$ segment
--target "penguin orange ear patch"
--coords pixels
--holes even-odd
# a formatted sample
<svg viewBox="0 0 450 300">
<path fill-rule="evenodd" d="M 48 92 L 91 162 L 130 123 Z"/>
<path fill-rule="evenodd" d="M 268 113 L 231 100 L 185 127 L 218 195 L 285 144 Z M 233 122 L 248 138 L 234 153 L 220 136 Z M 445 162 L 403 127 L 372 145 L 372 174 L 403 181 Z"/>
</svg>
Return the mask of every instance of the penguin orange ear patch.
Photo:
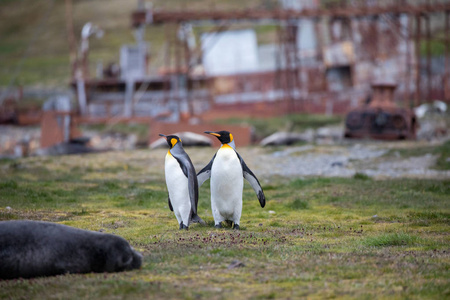
<svg viewBox="0 0 450 300">
<path fill-rule="evenodd" d="M 233 136 L 230 132 L 229 136 L 230 138 L 230 142 L 234 141 L 233 140 Z"/>
<path fill-rule="evenodd" d="M 178 139 L 172 138 L 171 141 L 172 147 L 175 146 L 178 141 L 176 140 Z"/>
</svg>

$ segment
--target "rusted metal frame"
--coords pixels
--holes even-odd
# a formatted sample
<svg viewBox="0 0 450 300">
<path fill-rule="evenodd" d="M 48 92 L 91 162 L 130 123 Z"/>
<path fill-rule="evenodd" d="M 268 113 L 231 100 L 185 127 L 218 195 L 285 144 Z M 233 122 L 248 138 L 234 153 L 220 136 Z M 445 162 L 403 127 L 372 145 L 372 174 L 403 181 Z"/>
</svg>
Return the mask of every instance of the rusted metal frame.
<svg viewBox="0 0 450 300">
<path fill-rule="evenodd" d="M 293 37 L 292 43 L 294 48 L 294 52 L 295 70 L 294 68 L 295 76 L 295 87 L 298 88 L 299 92 L 299 98 L 298 100 L 300 105 L 299 109 L 303 110 L 305 109 L 305 105 L 304 101 L 307 100 L 303 98 L 303 89 L 305 88 L 303 84 L 302 77 L 302 65 L 301 60 L 299 56 L 300 45 L 297 43 L 297 39 L 299 30 L 300 29 L 298 25 L 296 25 L 295 30 L 292 34 L 293 34 L 292 39 Z M 297 24 L 299 24 L 298 21 Z"/>
<path fill-rule="evenodd" d="M 324 44 L 322 30 L 322 25 L 320 22 L 321 18 L 317 17 L 315 18 L 314 19 L 314 29 L 317 40 L 317 49 L 319 49 L 317 53 L 316 52 L 317 58 L 317 60 L 322 60 L 323 58 L 322 52 L 321 50 Z"/>
<path fill-rule="evenodd" d="M 283 44 L 282 37 L 283 32 L 281 26 L 281 24 L 277 24 L 277 45 L 278 47 L 276 53 L 275 51 L 276 72 L 276 76 L 274 76 L 273 85 L 275 90 L 282 88 L 282 79 L 283 75 L 282 68 L 282 56 L 281 52 L 283 48 Z"/>
<path fill-rule="evenodd" d="M 354 34 L 352 26 L 352 19 L 350 18 L 344 18 L 343 20 L 343 24 L 347 27 L 349 35 L 351 41 L 354 41 Z M 354 76 L 355 70 L 355 61 L 353 60 L 350 65 L 350 74 L 351 78 L 350 78 L 352 86 L 353 88 L 355 85 L 355 74 Z"/>
<path fill-rule="evenodd" d="M 225 31 L 232 25 L 228 22 L 220 24 L 216 27 L 215 27 L 210 30 L 206 31 L 208 33 L 212 33 L 217 34 Z M 202 50 L 201 45 L 200 43 L 194 51 L 194 55 L 201 55 Z M 191 54 L 192 56 L 192 53 Z"/>
<path fill-rule="evenodd" d="M 405 85 L 404 102 L 405 104 L 409 103 L 409 108 L 412 108 L 414 104 L 413 101 L 413 97 L 412 99 L 410 90 L 411 72 L 411 62 L 412 64 L 411 58 L 410 39 L 412 31 L 412 23 L 411 16 L 407 14 L 407 22 L 406 26 L 407 30 L 406 47 L 406 64 Z"/>
<path fill-rule="evenodd" d="M 65 0 L 65 8 L 66 28 L 66 32 L 68 40 L 69 46 L 70 61 L 71 71 L 72 72 L 71 76 L 74 77 L 75 75 L 76 66 L 77 58 L 77 50 L 76 52 L 77 47 L 76 38 L 75 39 L 73 20 L 73 9 L 72 0 Z"/>
<path fill-rule="evenodd" d="M 174 41 L 175 69 L 172 75 L 170 76 L 176 76 L 175 81 L 176 88 L 175 89 L 176 93 L 175 94 L 175 99 L 177 100 L 178 106 L 179 111 L 180 109 L 180 104 L 181 100 L 180 95 L 180 75 L 182 74 L 181 63 L 181 44 L 178 38 L 178 31 L 180 24 L 181 23 L 176 23 L 174 27 L 172 32 Z"/>
<path fill-rule="evenodd" d="M 295 94 L 297 88 L 300 88 L 299 79 L 299 73 L 301 70 L 299 67 L 299 63 L 298 53 L 297 42 L 298 20 L 289 20 L 287 28 L 287 46 L 289 50 L 291 58 L 289 58 L 291 61 L 289 68 L 289 72 L 291 80 L 291 90 L 290 88 L 291 96 L 291 112 L 295 110 L 297 98 Z"/>
<path fill-rule="evenodd" d="M 333 30 L 333 23 L 335 22 L 335 18 L 333 17 L 329 17 L 328 22 L 328 32 L 329 36 L 331 39 L 331 43 L 335 43 L 337 39 L 334 35 Z"/>
<path fill-rule="evenodd" d="M 425 23 L 426 44 L 426 62 L 427 82 L 427 96 L 426 100 L 428 103 L 431 99 L 432 86 L 431 61 L 431 36 L 430 23 L 430 19 L 429 15 L 425 15 L 424 17 Z"/>
<path fill-rule="evenodd" d="M 402 5 L 392 4 L 393 5 L 370 7 L 366 6 L 354 7 L 338 7 L 330 9 L 305 9 L 300 11 L 294 10 L 284 10 L 282 9 L 272 10 L 249 9 L 229 11 L 196 11 L 192 10 L 182 11 L 154 10 L 152 20 L 153 24 L 157 24 L 169 22 L 177 23 L 198 20 L 210 20 L 214 21 L 227 20 L 259 20 L 263 19 L 282 20 L 327 16 L 334 17 L 358 17 L 383 14 L 386 13 L 404 13 L 411 14 L 440 12 L 445 11 L 450 9 L 450 3 L 443 1 L 439 3 L 415 5 L 410 5 L 406 4 Z M 147 12 L 144 10 L 138 10 L 132 13 L 132 22 L 133 26 L 138 26 L 146 22 L 146 16 Z"/>
<path fill-rule="evenodd" d="M 449 59 L 450 51 L 449 47 L 450 43 L 450 34 L 449 36 L 450 28 L 450 23 L 449 25 L 450 17 L 450 10 L 446 10 L 448 11 L 445 11 L 445 51 L 444 56 L 445 62 L 444 83 L 444 94 L 446 98 L 446 100 L 450 100 L 450 88 L 448 85 L 449 78 L 450 74 L 450 64 Z"/>
<path fill-rule="evenodd" d="M 421 14 L 416 14 L 416 31 L 415 38 L 416 70 L 416 75 L 415 73 L 416 79 L 416 86 L 415 97 L 415 101 L 414 105 L 417 106 L 421 103 L 421 94 L 420 81 L 421 77 L 420 73 L 421 69 L 420 54 L 421 32 Z"/>
<path fill-rule="evenodd" d="M 290 26 L 289 22 L 284 22 L 282 29 L 282 43 L 284 48 L 285 56 L 284 54 L 286 64 L 285 67 L 285 74 L 286 81 L 285 90 L 284 94 L 287 95 L 288 105 L 287 110 L 288 108 L 288 113 L 292 111 L 294 99 L 293 92 L 294 85 L 292 81 L 293 80 L 292 76 L 291 66 L 292 64 L 291 59 L 291 55 L 290 51 L 291 49 L 289 41 L 290 40 L 289 35 L 289 26 Z"/>
<path fill-rule="evenodd" d="M 184 52 L 185 68 L 182 70 L 185 70 L 186 80 L 186 90 L 187 100 L 189 115 L 192 116 L 194 115 L 194 112 L 191 94 L 192 92 L 191 88 L 189 82 L 190 84 L 191 75 L 190 77 L 191 71 L 191 52 L 188 45 L 187 39 L 185 36 L 185 39 L 183 43 Z M 181 24 L 178 25 L 181 26 Z"/>
<path fill-rule="evenodd" d="M 375 42 L 375 46 L 374 48 L 375 50 L 373 54 L 374 54 L 372 58 L 374 60 L 376 60 L 380 52 L 379 49 L 380 45 L 379 41 L 379 37 L 380 37 L 378 24 L 379 20 L 380 19 L 378 15 L 374 16 L 373 15 L 374 28 L 375 28 L 374 33 L 373 39 Z"/>
<path fill-rule="evenodd" d="M 167 47 L 165 55 L 165 65 L 166 71 L 164 75 L 164 78 L 165 76 L 163 91 L 164 89 L 164 102 L 166 103 L 168 102 L 168 98 L 169 92 L 171 89 L 170 72 L 172 56 L 171 54 L 172 52 L 172 40 L 170 32 L 170 24 L 166 24 L 164 27 L 165 34 L 167 43 Z"/>
</svg>

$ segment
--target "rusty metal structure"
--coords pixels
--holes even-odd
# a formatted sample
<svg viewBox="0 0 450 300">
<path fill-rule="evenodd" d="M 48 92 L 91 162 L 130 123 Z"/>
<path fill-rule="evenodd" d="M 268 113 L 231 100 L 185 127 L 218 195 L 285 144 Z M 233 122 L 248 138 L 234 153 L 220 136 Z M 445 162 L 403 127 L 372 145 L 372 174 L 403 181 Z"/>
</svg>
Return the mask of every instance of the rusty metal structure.
<svg viewBox="0 0 450 300">
<path fill-rule="evenodd" d="M 136 44 L 120 50 L 130 63 L 138 61 L 145 68 L 127 71 L 127 64 L 120 64 L 120 72 L 113 65 L 104 70 L 102 78 L 91 78 L 87 71 L 73 78 L 73 87 L 77 90 L 80 110 L 84 119 L 107 119 L 113 116 L 125 119 L 150 117 L 168 122 L 184 122 L 194 117 L 204 121 L 232 115 L 279 115 L 298 112 L 336 114 L 343 114 L 364 104 L 369 96 L 376 97 L 368 107 L 373 108 L 381 103 L 377 100 L 378 88 L 372 89 L 373 82 L 380 82 L 391 92 L 388 103 L 411 107 L 436 99 L 450 101 L 450 63 L 449 59 L 450 2 L 442 0 L 335 1 L 331 2 L 315 0 L 306 1 L 280 0 L 275 7 L 266 8 L 262 5 L 255 9 L 227 10 L 206 9 L 202 10 L 182 9 L 168 10 L 146 5 L 143 1 L 139 1 L 138 9 L 131 14 L 132 25 L 138 32 L 149 26 L 164 26 L 166 44 L 163 65 L 156 74 L 146 74 L 147 66 L 152 63 L 148 45 L 141 37 Z M 270 49 L 274 67 L 223 74 L 214 74 L 205 69 L 205 53 L 209 50 L 203 45 L 195 45 L 195 29 L 207 25 L 207 34 L 219 36 L 238 24 L 249 29 L 262 24 L 276 27 L 277 42 Z M 432 59 L 431 46 L 432 40 L 441 42 L 445 48 L 443 56 Z M 83 69 L 88 62 L 87 56 L 83 56 Z M 407 127 L 411 125 L 411 118 L 407 118 Z M 396 89 L 387 88 L 395 85 Z"/>
<path fill-rule="evenodd" d="M 400 107 L 393 102 L 393 97 L 396 86 L 391 84 L 376 84 L 372 85 L 373 92 L 368 103 L 350 111 L 346 116 L 345 129 L 345 137 L 354 138 L 368 138 L 400 140 L 405 139 L 411 139 L 415 138 L 417 125 L 417 121 L 415 116 L 411 109 Z"/>
</svg>

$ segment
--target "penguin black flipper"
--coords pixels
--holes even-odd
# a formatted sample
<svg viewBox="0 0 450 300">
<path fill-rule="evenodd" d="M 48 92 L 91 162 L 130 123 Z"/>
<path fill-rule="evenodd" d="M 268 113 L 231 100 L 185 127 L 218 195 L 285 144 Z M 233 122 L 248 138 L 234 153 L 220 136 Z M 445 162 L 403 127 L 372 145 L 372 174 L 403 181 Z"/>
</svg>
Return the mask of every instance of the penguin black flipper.
<svg viewBox="0 0 450 300">
<path fill-rule="evenodd" d="M 261 207 L 264 207 L 266 202 L 265 196 L 262 188 L 257 178 L 254 174 L 248 167 L 245 163 L 242 157 L 236 152 L 237 155 L 241 163 L 242 168 L 243 170 L 243 174 L 244 178 L 248 181 L 254 190 L 257 196 L 260 203 Z"/>
<path fill-rule="evenodd" d="M 207 180 L 211 177 L 211 170 L 216 154 L 215 154 L 211 160 L 197 175 L 198 185 L 199 187 Z"/>
<path fill-rule="evenodd" d="M 168 202 L 169 208 L 173 213 L 173 208 L 170 201 L 170 196 L 168 196 Z"/>
<path fill-rule="evenodd" d="M 196 173 L 193 165 L 189 157 L 183 148 L 176 146 L 169 150 L 172 155 L 178 162 L 184 174 L 188 179 L 188 187 L 192 213 L 195 215 L 197 214 L 198 194 L 198 183 Z"/>
</svg>

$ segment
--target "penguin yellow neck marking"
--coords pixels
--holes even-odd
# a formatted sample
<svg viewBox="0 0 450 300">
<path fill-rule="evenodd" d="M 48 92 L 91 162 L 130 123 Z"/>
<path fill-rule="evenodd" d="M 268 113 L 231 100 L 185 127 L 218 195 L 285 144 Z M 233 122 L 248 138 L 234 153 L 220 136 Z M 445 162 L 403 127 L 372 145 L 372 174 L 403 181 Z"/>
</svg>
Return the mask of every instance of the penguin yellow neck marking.
<svg viewBox="0 0 450 300">
<path fill-rule="evenodd" d="M 171 141 L 172 147 L 176 145 L 178 141 L 176 140 L 178 139 L 172 138 Z"/>
<path fill-rule="evenodd" d="M 168 156 L 172 156 L 171 151 L 170 153 L 170 149 L 167 154 Z"/>
<path fill-rule="evenodd" d="M 220 147 L 223 148 L 229 148 L 234 149 L 232 147 L 227 144 L 224 144 Z"/>
</svg>

